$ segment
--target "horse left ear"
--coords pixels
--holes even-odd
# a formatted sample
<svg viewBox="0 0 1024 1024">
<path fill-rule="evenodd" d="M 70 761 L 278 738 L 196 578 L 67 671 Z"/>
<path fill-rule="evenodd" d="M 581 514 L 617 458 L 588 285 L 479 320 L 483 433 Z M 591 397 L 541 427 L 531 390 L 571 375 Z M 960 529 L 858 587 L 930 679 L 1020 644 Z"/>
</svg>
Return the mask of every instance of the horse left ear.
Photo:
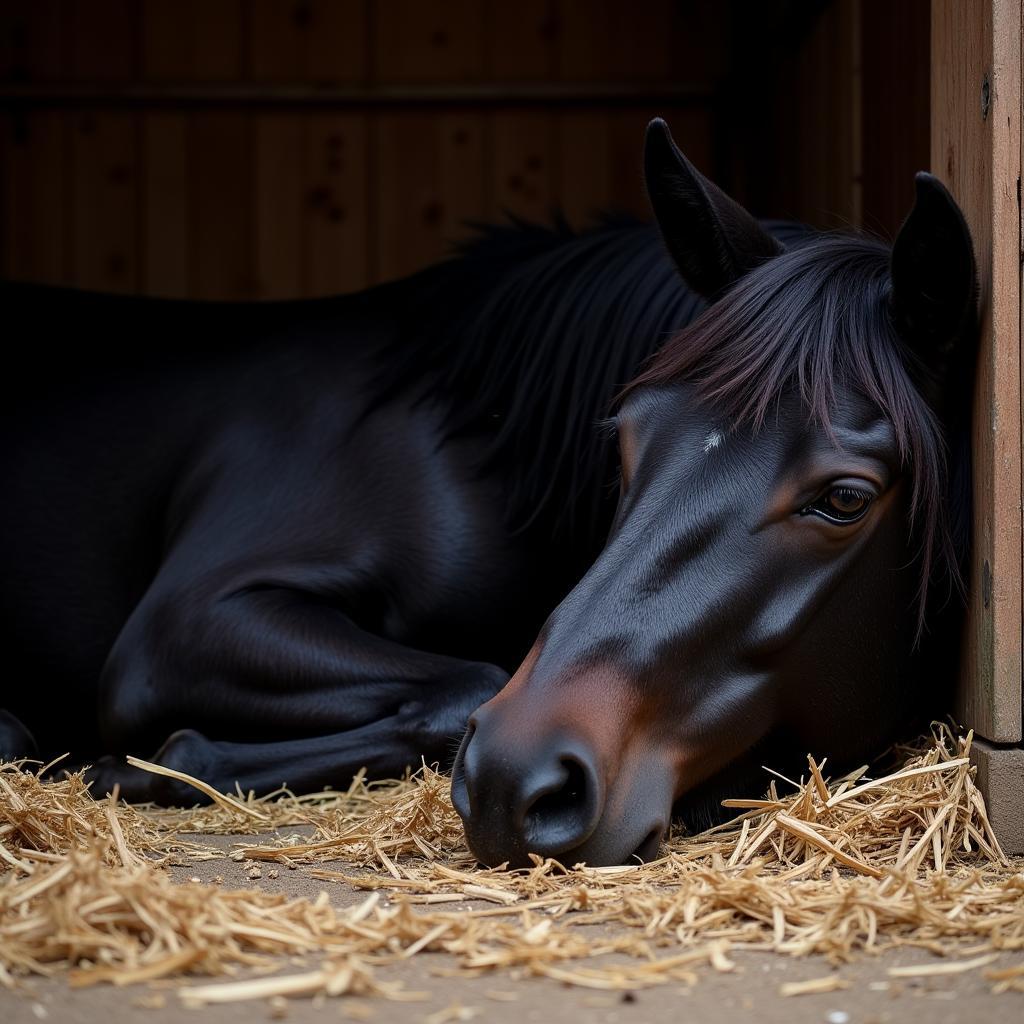
<svg viewBox="0 0 1024 1024">
<path fill-rule="evenodd" d="M 785 247 L 764 229 L 750 213 L 697 171 L 677 147 L 664 120 L 657 117 L 648 124 L 645 141 L 644 168 L 647 191 L 655 217 L 668 250 L 685 282 L 702 297 L 713 300 L 753 268 L 782 252 Z"/>
<path fill-rule="evenodd" d="M 915 177 L 916 195 L 914 207 L 901 227 L 894 244 L 891 260 L 891 313 L 898 333 L 926 365 L 942 370 L 958 344 L 971 339 L 977 320 L 977 277 L 970 232 L 960 208 L 943 184 L 931 174 L 920 172 Z"/>
</svg>

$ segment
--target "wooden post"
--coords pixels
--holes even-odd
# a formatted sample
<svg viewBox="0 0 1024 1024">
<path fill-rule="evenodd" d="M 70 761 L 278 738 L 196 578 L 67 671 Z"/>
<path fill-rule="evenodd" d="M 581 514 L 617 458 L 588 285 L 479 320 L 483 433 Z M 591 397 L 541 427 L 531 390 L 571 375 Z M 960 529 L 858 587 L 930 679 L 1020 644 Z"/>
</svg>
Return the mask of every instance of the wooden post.
<svg viewBox="0 0 1024 1024">
<path fill-rule="evenodd" d="M 952 189 L 970 223 L 979 267 L 982 320 L 973 427 L 974 479 L 973 552 L 969 579 L 970 601 L 957 716 L 985 740 L 979 747 L 979 779 L 989 787 L 988 798 L 996 830 L 1015 852 L 1024 852 L 1024 784 L 1019 747 L 1022 737 L 1021 656 L 1022 632 L 1021 601 L 1022 555 L 1021 488 L 1021 221 L 1020 217 L 1022 0 L 933 0 L 931 58 L 931 155 L 933 171 Z"/>
</svg>

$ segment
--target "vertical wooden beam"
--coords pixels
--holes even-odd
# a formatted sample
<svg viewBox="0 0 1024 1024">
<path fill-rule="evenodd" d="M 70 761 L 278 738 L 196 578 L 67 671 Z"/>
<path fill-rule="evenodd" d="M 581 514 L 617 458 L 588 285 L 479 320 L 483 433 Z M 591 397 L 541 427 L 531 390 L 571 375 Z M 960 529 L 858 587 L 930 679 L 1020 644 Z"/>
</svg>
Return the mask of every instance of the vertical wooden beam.
<svg viewBox="0 0 1024 1024">
<path fill-rule="evenodd" d="M 979 269 L 982 319 L 973 422 L 974 486 L 973 551 L 969 583 L 969 610 L 963 674 L 957 707 L 958 717 L 988 740 L 1003 744 L 1021 741 L 1021 388 L 1020 333 L 1021 10 L 1020 0 L 932 0 L 931 145 L 932 167 L 956 196 L 971 227 Z"/>
</svg>

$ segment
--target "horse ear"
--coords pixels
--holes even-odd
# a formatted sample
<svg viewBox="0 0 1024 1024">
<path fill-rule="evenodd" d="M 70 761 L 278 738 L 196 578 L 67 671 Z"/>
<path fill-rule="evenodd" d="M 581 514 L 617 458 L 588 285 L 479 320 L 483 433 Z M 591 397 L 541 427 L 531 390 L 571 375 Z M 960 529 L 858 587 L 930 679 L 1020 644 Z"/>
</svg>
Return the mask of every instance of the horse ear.
<svg viewBox="0 0 1024 1024">
<path fill-rule="evenodd" d="M 748 212 L 697 171 L 676 146 L 665 121 L 657 117 L 648 124 L 645 143 L 645 178 L 648 195 L 664 241 L 684 280 L 704 298 L 714 298 L 758 265 L 782 252 L 784 247 L 758 224 Z"/>
<path fill-rule="evenodd" d="M 920 172 L 915 177 L 916 195 L 913 208 L 901 227 L 894 244 L 891 260 L 891 313 L 898 333 L 926 364 L 940 370 L 959 342 L 971 339 L 977 318 L 977 278 L 970 232 L 960 209 L 944 185 L 931 174 Z"/>
</svg>

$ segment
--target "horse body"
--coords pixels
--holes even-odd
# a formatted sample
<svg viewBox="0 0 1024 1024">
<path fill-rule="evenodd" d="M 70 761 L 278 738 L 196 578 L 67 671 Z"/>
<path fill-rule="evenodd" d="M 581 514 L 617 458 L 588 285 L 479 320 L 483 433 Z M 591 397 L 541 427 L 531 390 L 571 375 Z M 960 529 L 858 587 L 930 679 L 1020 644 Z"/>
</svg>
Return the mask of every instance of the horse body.
<svg viewBox="0 0 1024 1024">
<path fill-rule="evenodd" d="M 105 297 L 10 285 L 2 293 L 6 319 L 44 340 L 45 353 L 30 348 L 7 380 L 2 541 L 5 646 L 9 659 L 4 707 L 32 729 L 46 755 L 69 750 L 86 759 L 114 751 L 151 751 L 180 728 L 201 729 L 228 741 L 270 741 L 329 733 L 390 717 L 417 687 L 386 678 L 383 648 L 368 668 L 355 648 L 297 651 L 317 628 L 355 631 L 448 661 L 515 663 L 542 617 L 534 594 L 555 570 L 530 541 L 504 528 L 501 480 L 474 472 L 482 447 L 472 436 L 442 441 L 441 412 L 406 389 L 398 400 L 371 405 L 374 356 L 396 331 L 385 299 L 229 307 Z M 381 767 L 398 772 L 413 754 L 404 748 Z M 443 672 L 396 671 L 440 686 Z M 487 665 L 481 685 L 493 689 L 506 675 Z M 346 691 L 345 670 L 361 676 Z"/>
<path fill-rule="evenodd" d="M 665 245 L 648 226 L 609 222 L 583 235 L 518 225 L 487 231 L 459 257 L 407 280 L 337 300 L 230 306 L 99 297 L 20 286 L 0 290 L 6 321 L 28 341 L 7 379 L 0 558 L 8 686 L 0 705 L 0 757 L 39 752 L 96 761 L 94 785 L 139 799 L 192 800 L 188 788 L 126 768 L 120 754 L 145 751 L 222 789 L 340 786 L 361 766 L 380 776 L 456 752 L 452 797 L 481 860 L 525 863 L 530 852 L 600 863 L 653 855 L 677 799 L 711 801 L 767 758 L 784 765 L 813 745 L 842 759 L 863 757 L 916 714 L 941 711 L 942 690 L 924 688 L 938 647 L 922 630 L 937 564 L 957 557 L 945 511 L 953 488 L 941 446 L 955 432 L 975 302 L 971 244 L 956 206 L 934 179 L 920 179 L 917 205 L 892 254 L 878 242 L 818 239 L 790 225 L 761 226 L 690 167 L 657 121 L 648 132 L 647 183 Z M 598 426 L 616 392 L 629 383 L 609 430 Z"/>
</svg>

